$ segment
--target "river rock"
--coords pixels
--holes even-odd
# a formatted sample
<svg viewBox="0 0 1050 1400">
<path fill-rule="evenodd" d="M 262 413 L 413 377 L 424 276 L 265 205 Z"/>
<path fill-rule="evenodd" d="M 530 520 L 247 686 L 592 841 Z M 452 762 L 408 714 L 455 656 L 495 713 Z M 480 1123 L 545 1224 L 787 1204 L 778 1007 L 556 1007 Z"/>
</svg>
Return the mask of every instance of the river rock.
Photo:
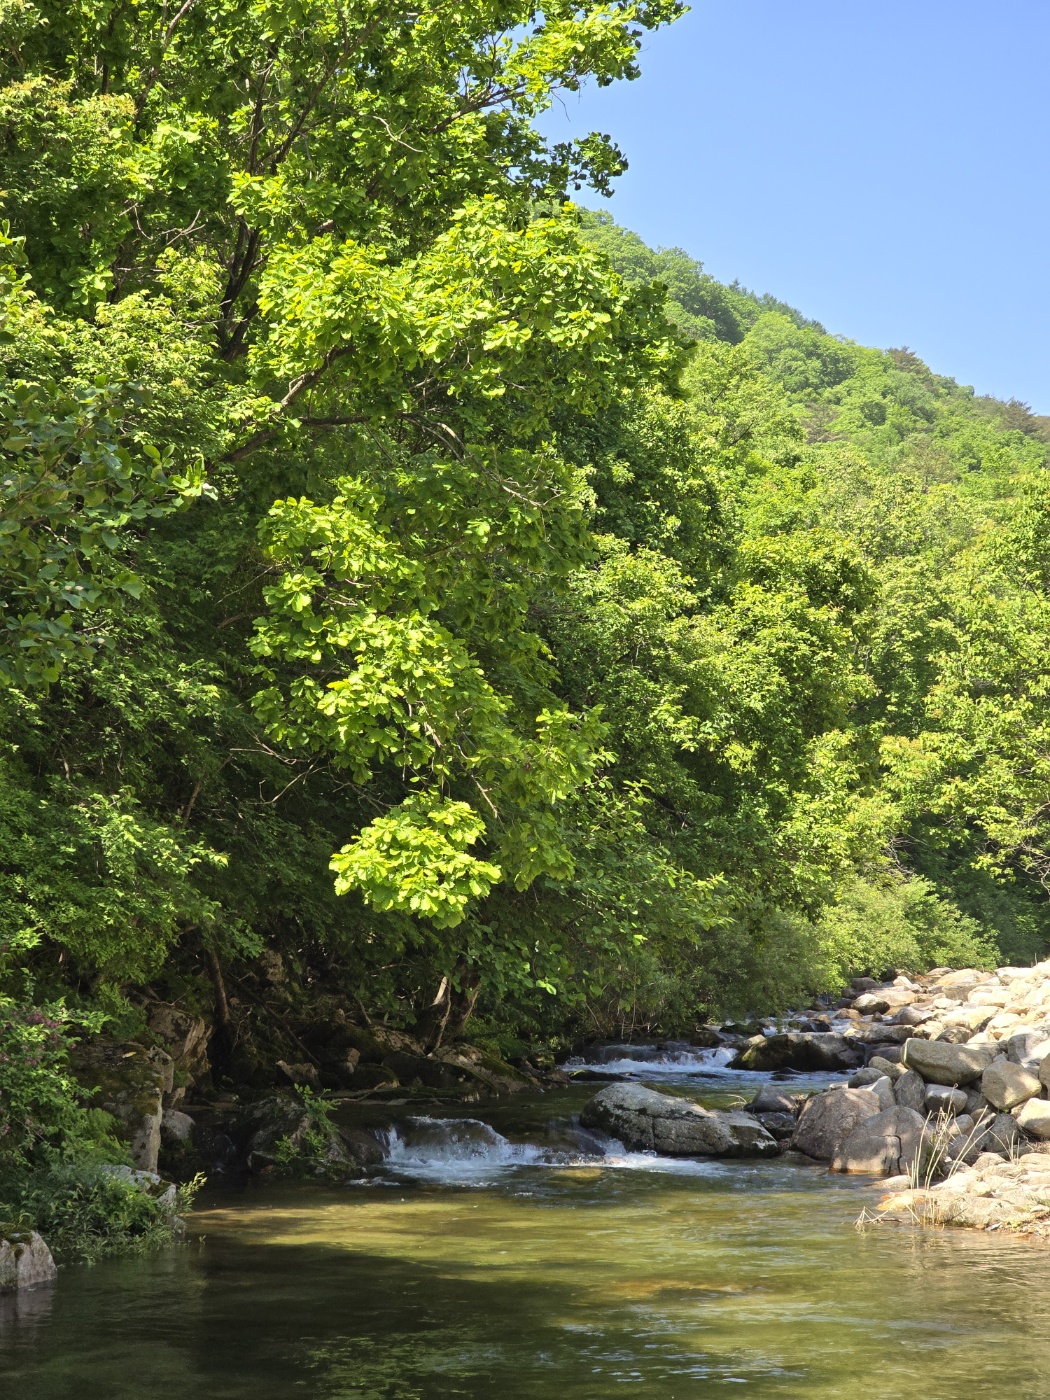
<svg viewBox="0 0 1050 1400">
<path fill-rule="evenodd" d="M 830 1160 L 840 1144 L 863 1122 L 881 1111 L 880 1098 L 869 1088 L 837 1088 L 813 1096 L 806 1104 L 800 1116 L 791 1145 L 805 1154 L 818 1160 Z"/>
<path fill-rule="evenodd" d="M 1010 1061 L 1036 1073 L 1042 1060 L 1050 1054 L 1050 1027 L 1043 1025 L 1035 1027 L 1026 1027 L 1005 1038 L 1006 1055 Z"/>
<path fill-rule="evenodd" d="M 279 1094 L 255 1105 L 249 1112 L 245 1127 L 249 1135 L 246 1152 L 246 1167 L 255 1174 L 279 1168 L 295 1174 L 315 1175 L 341 1179 L 359 1174 L 362 1168 L 380 1164 L 385 1157 L 377 1141 L 360 1129 L 340 1127 L 318 1116 L 297 1095 Z"/>
<path fill-rule="evenodd" d="M 796 1124 L 796 1119 L 793 1112 L 769 1112 L 756 1114 L 757 1121 L 779 1142 L 789 1140 L 793 1135 Z"/>
<path fill-rule="evenodd" d="M 749 1106 L 754 1113 L 788 1113 L 795 1115 L 798 1104 L 796 1096 L 786 1091 L 779 1089 L 772 1085 L 764 1085 Z"/>
<path fill-rule="evenodd" d="M 861 1062 L 861 1056 L 847 1041 L 845 1037 L 834 1033 L 785 1032 L 761 1037 L 754 1037 L 732 1062 L 731 1067 L 762 1071 L 789 1069 L 813 1071 L 840 1071 L 855 1068 Z"/>
<path fill-rule="evenodd" d="M 1041 1062 L 1039 1067 L 1038 1074 L 1040 1081 L 1044 1088 L 1050 1090 L 1050 1053 Z"/>
<path fill-rule="evenodd" d="M 902 1059 L 904 1064 L 914 1069 L 928 1082 L 959 1086 L 969 1084 L 978 1079 L 996 1056 L 994 1051 L 986 1047 L 979 1047 L 913 1038 L 907 1042 Z"/>
<path fill-rule="evenodd" d="M 867 1087 L 878 1097 L 882 1111 L 897 1107 L 897 1102 L 893 1082 L 888 1076 L 883 1075 Z"/>
<path fill-rule="evenodd" d="M 831 1159 L 831 1170 L 840 1172 L 891 1175 L 908 1172 L 916 1162 L 920 1168 L 933 1150 L 933 1141 L 922 1117 L 910 1108 L 897 1107 L 880 1112 L 858 1125 L 839 1145 Z"/>
<path fill-rule="evenodd" d="M 1015 1113 L 1016 1120 L 1021 1129 L 1029 1136 L 1044 1142 L 1050 1142 L 1050 1101 L 1030 1097 Z"/>
<path fill-rule="evenodd" d="M 927 1087 L 921 1076 L 915 1070 L 908 1070 L 898 1077 L 894 1086 L 896 1101 L 899 1106 L 908 1108 L 920 1113 L 925 1113 L 926 1109 L 925 1102 Z"/>
<path fill-rule="evenodd" d="M 581 1126 L 606 1132 L 618 1139 L 630 1150 L 651 1151 L 670 1156 L 774 1156 L 779 1150 L 776 1140 L 753 1115 L 745 1112 L 709 1110 L 689 1099 L 659 1093 L 640 1085 L 620 1083 L 606 1087 L 585 1105 L 580 1115 Z"/>
<path fill-rule="evenodd" d="M 8 1293 L 31 1288 L 53 1281 L 57 1276 L 57 1269 L 48 1246 L 40 1235 L 34 1231 L 10 1233 L 0 1237 L 0 1293 Z"/>
<path fill-rule="evenodd" d="M 929 1114 L 945 1113 L 952 1116 L 966 1112 L 969 1100 L 967 1093 L 961 1089 L 939 1084 L 932 1084 L 925 1087 L 922 1109 Z"/>
<path fill-rule="evenodd" d="M 981 1090 L 987 1100 L 1000 1110 L 1008 1110 L 1038 1095 L 1041 1087 L 1038 1077 L 1018 1064 L 1013 1063 L 1001 1054 L 990 1064 L 981 1076 Z"/>
<path fill-rule="evenodd" d="M 934 1012 L 929 1009 L 909 1004 L 901 1008 L 894 1018 L 897 1024 L 914 1027 L 918 1027 L 934 1019 Z"/>
<path fill-rule="evenodd" d="M 869 1065 L 857 1070 L 848 1081 L 848 1087 L 853 1088 L 870 1087 L 883 1078 L 887 1077 L 882 1069 L 873 1065 Z"/>
</svg>

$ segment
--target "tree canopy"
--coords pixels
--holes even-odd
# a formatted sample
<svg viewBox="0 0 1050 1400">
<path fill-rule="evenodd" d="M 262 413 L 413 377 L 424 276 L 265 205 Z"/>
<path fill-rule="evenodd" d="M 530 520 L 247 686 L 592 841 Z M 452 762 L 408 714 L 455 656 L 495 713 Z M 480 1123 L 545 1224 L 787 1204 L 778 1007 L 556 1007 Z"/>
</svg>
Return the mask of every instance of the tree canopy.
<svg viewBox="0 0 1050 1400">
<path fill-rule="evenodd" d="M 12 0 L 0 7 L 2 514 L 0 525 L 0 992 L 23 1000 L 50 998 L 133 1025 L 148 995 L 208 1008 L 219 988 L 277 952 L 310 999 L 336 998 L 404 1026 L 421 1016 L 443 978 L 468 997 L 477 1030 L 501 1045 L 648 1026 L 677 1029 L 719 1012 L 781 1005 L 863 969 L 1033 955 L 1046 943 L 1050 837 L 1046 807 L 1047 448 L 1045 420 L 937 376 L 906 348 L 882 352 L 846 342 L 774 298 L 719 284 L 682 250 L 657 250 L 572 200 L 581 187 L 607 194 L 624 158 L 606 135 L 549 145 L 533 121 L 560 89 L 633 78 L 645 32 L 677 17 L 677 0 L 534 6 L 502 0 L 410 10 L 372 0 L 224 0 L 208 6 Z"/>
</svg>

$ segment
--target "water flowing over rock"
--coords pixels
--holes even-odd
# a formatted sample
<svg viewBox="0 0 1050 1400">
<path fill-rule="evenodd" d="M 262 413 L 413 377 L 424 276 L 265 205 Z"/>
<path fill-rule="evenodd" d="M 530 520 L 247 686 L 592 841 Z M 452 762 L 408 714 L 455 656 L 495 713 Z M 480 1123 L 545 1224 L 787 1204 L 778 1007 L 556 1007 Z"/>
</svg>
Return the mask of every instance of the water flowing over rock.
<svg viewBox="0 0 1050 1400">
<path fill-rule="evenodd" d="M 776 1155 L 779 1150 L 776 1140 L 752 1115 L 743 1112 L 708 1110 L 691 1100 L 663 1094 L 639 1085 L 615 1084 L 599 1092 L 582 1110 L 580 1120 L 582 1126 L 610 1133 L 631 1150 L 650 1151 L 672 1156 L 763 1157 Z"/>
</svg>

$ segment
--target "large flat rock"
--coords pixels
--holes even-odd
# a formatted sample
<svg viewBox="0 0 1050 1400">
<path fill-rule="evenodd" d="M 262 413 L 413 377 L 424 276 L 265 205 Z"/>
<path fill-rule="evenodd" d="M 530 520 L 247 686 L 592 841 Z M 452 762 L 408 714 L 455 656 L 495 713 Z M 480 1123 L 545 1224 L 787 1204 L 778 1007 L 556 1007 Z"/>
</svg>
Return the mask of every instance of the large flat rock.
<svg viewBox="0 0 1050 1400">
<path fill-rule="evenodd" d="M 639 1085 L 616 1084 L 603 1089 L 585 1106 L 579 1118 L 583 1126 L 609 1133 L 631 1150 L 656 1152 L 663 1155 L 678 1156 L 762 1157 L 777 1155 L 779 1149 L 776 1140 L 752 1115 L 744 1112 L 708 1110 L 691 1100 L 663 1094 Z"/>
<path fill-rule="evenodd" d="M 907 1067 L 916 1070 L 927 1082 L 955 1086 L 969 1084 L 980 1078 L 996 1056 L 995 1048 L 918 1039 L 913 1037 L 906 1042 L 902 1058 Z"/>
</svg>

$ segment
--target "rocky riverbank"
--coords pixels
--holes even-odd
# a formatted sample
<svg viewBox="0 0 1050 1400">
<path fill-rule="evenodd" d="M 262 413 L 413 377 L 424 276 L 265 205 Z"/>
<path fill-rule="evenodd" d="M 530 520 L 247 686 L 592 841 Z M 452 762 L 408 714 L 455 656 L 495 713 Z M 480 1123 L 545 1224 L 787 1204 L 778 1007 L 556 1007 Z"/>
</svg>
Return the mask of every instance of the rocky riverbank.
<svg viewBox="0 0 1050 1400">
<path fill-rule="evenodd" d="M 836 1171 L 894 1178 L 875 1219 L 1012 1230 L 1050 1238 L 1050 962 L 1027 968 L 1004 967 L 994 972 L 940 968 L 920 978 L 899 977 L 884 983 L 858 978 L 848 995 L 808 1014 L 809 1024 L 790 1029 L 768 1024 L 741 1044 L 738 1031 L 716 1029 L 719 1042 L 736 1048 L 733 1068 L 772 1071 L 783 1083 L 767 1085 L 742 1109 L 720 1113 L 637 1084 L 604 1088 L 585 1108 L 581 1122 L 616 1135 L 629 1147 L 672 1155 L 765 1156 L 793 1150 Z M 853 1070 L 850 1079 L 813 1095 L 791 1092 L 792 1073 L 815 1070 Z"/>
</svg>

